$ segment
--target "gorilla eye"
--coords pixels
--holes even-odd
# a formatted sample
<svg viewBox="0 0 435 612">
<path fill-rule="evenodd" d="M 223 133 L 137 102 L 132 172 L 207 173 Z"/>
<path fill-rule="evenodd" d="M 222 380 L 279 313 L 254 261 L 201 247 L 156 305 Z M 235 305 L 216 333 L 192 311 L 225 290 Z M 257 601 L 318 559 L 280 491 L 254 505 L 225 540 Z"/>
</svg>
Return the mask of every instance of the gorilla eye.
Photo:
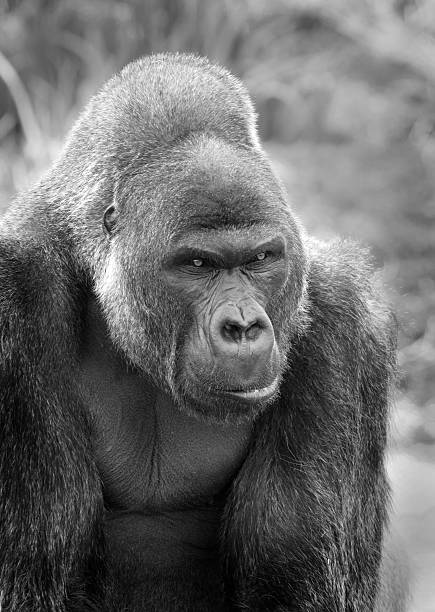
<svg viewBox="0 0 435 612">
<path fill-rule="evenodd" d="M 273 251 L 266 250 L 258 252 L 254 255 L 252 257 L 245 265 L 249 270 L 256 271 L 263 271 L 267 269 L 268 264 L 272 264 L 278 257 L 278 254 Z"/>
<path fill-rule="evenodd" d="M 199 267 L 203 266 L 204 262 L 203 259 L 197 258 L 199 259 L 193 259 L 193 263 L 195 267 Z"/>
</svg>

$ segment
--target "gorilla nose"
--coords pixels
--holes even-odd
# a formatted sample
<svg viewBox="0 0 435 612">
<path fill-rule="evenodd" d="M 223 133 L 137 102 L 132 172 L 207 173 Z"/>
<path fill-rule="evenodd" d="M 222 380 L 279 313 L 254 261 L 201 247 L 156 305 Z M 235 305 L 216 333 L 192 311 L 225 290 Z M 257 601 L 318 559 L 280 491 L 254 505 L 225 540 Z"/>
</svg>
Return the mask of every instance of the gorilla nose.
<svg viewBox="0 0 435 612">
<path fill-rule="evenodd" d="M 252 322 L 242 323 L 229 318 L 223 322 L 221 326 L 221 334 L 224 341 L 244 342 L 244 340 L 249 341 L 254 341 L 259 337 L 264 326 L 262 324 L 258 319 Z"/>
<path fill-rule="evenodd" d="M 218 357 L 236 357 L 250 362 L 257 361 L 266 361 L 270 356 L 274 343 L 274 335 L 272 325 L 267 314 L 259 309 L 256 309 L 248 315 L 244 315 L 242 310 L 219 313 L 212 324 L 211 335 L 212 342 L 215 353 Z"/>
</svg>

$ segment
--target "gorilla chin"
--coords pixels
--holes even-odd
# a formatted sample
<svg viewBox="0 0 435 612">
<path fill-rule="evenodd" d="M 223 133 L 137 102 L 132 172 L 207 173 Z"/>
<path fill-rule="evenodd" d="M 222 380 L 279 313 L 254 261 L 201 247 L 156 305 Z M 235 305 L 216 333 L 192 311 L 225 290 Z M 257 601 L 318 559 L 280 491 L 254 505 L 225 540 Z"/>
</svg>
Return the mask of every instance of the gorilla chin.
<svg viewBox="0 0 435 612">
<path fill-rule="evenodd" d="M 179 409 L 189 415 L 208 423 L 231 423 L 235 424 L 255 420 L 264 410 L 275 402 L 279 395 L 282 376 L 278 374 L 272 383 L 263 386 L 227 389 L 218 389 L 210 387 L 204 387 L 201 393 L 198 383 L 195 379 L 189 385 L 189 380 L 185 380 L 182 389 L 175 394 L 174 398 Z"/>
<path fill-rule="evenodd" d="M 275 378 L 273 382 L 266 386 L 258 388 L 253 387 L 244 389 L 234 390 L 230 390 L 224 393 L 241 401 L 245 401 L 251 404 L 263 402 L 275 397 L 278 390 L 278 378 Z"/>
</svg>

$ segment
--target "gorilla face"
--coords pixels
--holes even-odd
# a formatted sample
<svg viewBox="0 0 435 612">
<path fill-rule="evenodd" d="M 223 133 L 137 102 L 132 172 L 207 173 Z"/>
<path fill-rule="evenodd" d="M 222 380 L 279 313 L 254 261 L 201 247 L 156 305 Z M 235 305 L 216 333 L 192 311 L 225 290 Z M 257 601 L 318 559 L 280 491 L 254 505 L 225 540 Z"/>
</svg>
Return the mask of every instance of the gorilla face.
<svg viewBox="0 0 435 612">
<path fill-rule="evenodd" d="M 236 420 L 254 416 L 277 397 L 290 339 L 303 322 L 303 304 L 306 263 L 299 231 L 278 183 L 263 156 L 254 150 L 236 146 L 201 135 L 165 152 L 157 164 L 146 164 L 128 177 L 118 193 L 118 201 L 107 209 L 103 222 L 110 239 L 108 262 L 97 286 L 114 339 L 134 365 L 153 377 L 158 385 L 173 396 L 178 406 L 187 412 L 209 420 Z"/>
<path fill-rule="evenodd" d="M 250 227 L 242 229 L 217 229 L 192 232 L 179 239 L 168 254 L 165 267 L 165 280 L 184 305 L 192 323 L 181 348 L 177 379 L 178 394 L 190 399 L 204 411 L 224 405 L 229 413 L 250 411 L 264 405 L 276 396 L 279 388 L 278 379 L 283 364 L 271 319 L 267 313 L 272 296 L 282 291 L 287 278 L 286 244 L 283 236 L 271 227 Z"/>
</svg>

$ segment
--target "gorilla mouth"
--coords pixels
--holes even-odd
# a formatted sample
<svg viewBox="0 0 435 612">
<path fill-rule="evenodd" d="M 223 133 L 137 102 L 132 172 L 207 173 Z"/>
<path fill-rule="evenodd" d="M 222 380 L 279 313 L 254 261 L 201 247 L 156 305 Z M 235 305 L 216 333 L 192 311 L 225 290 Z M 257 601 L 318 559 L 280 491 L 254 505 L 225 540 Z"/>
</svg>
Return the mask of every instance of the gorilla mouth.
<svg viewBox="0 0 435 612">
<path fill-rule="evenodd" d="M 231 396 L 250 401 L 262 400 L 267 399 L 273 395 L 276 391 L 278 387 L 278 376 L 269 386 L 261 388 L 248 389 L 244 390 L 229 390 L 224 393 L 227 395 L 231 395 Z"/>
</svg>

